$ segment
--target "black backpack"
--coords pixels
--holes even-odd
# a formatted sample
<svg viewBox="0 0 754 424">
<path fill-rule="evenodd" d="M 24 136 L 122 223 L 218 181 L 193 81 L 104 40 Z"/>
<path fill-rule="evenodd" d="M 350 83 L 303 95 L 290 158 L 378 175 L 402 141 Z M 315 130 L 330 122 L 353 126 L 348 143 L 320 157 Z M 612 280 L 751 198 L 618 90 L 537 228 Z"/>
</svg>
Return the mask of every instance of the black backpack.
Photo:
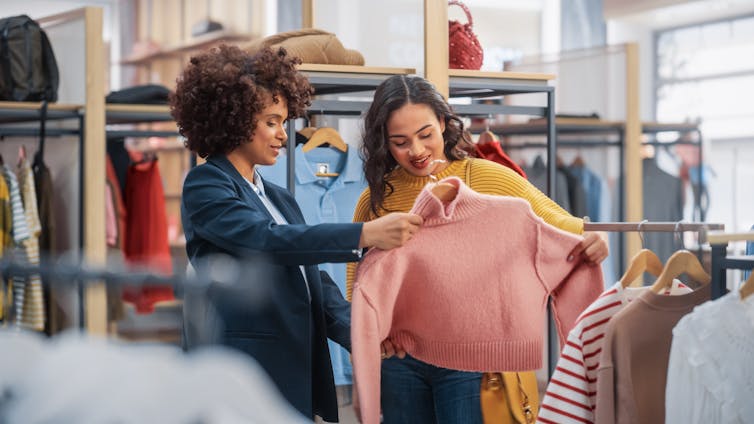
<svg viewBox="0 0 754 424">
<path fill-rule="evenodd" d="M 57 92 L 59 84 L 59 76 L 57 64 L 49 41 L 45 33 L 35 21 L 25 15 L 0 19 L 0 100 L 21 101 L 37 101 L 46 100 L 52 102 L 57 101 Z"/>
</svg>

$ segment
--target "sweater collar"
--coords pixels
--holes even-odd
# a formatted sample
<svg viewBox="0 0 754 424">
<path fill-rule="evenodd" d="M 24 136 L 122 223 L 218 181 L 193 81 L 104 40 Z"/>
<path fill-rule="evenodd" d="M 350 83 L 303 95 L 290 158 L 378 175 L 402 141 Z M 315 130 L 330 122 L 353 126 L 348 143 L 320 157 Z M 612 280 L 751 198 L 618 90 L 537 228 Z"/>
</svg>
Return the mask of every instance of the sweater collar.
<svg viewBox="0 0 754 424">
<path fill-rule="evenodd" d="M 651 290 L 647 290 L 637 298 L 648 304 L 656 309 L 667 310 L 689 310 L 698 305 L 710 299 L 711 293 L 711 288 L 709 283 L 689 293 L 669 296 L 655 293 Z"/>
<path fill-rule="evenodd" d="M 446 203 L 442 201 L 432 193 L 433 183 L 428 184 L 422 189 L 415 202 L 411 212 L 422 216 L 424 220 L 423 226 L 434 226 L 461 220 L 474 215 L 479 211 L 484 208 L 484 201 L 483 196 L 475 192 L 462 182 L 460 178 L 453 176 L 441 180 L 440 183 L 446 183 L 457 187 L 458 193 L 452 200 Z"/>
<path fill-rule="evenodd" d="M 398 183 L 402 186 L 411 186 L 421 188 L 434 181 L 428 176 L 423 176 L 421 177 L 412 175 L 400 167 L 398 167 L 390 173 L 388 177 L 389 181 Z M 445 169 L 435 175 L 439 181 L 440 180 L 455 175 L 465 175 L 465 169 L 468 159 L 451 161 Z"/>
</svg>

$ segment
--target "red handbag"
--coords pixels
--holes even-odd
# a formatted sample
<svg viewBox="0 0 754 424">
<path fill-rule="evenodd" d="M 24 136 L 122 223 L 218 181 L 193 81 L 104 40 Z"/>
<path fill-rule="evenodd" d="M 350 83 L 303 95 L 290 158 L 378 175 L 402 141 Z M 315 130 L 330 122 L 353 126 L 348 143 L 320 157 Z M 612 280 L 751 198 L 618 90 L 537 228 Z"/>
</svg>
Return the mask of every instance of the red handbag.
<svg viewBox="0 0 754 424">
<path fill-rule="evenodd" d="M 473 22 L 470 12 L 467 6 L 461 2 L 456 0 L 450 0 L 447 5 L 456 5 L 461 7 L 464 11 L 469 23 L 463 24 L 455 20 L 449 21 L 449 68 L 454 69 L 464 69 L 479 70 L 483 62 L 483 50 L 479 42 L 477 37 L 472 30 Z"/>
</svg>

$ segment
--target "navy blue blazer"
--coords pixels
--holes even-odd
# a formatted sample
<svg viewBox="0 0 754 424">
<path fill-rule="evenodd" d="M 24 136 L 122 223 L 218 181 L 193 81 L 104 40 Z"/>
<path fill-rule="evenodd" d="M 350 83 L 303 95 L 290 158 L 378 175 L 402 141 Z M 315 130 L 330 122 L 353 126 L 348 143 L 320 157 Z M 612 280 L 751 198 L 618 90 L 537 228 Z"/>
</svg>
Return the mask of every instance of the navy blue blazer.
<svg viewBox="0 0 754 424">
<path fill-rule="evenodd" d="M 326 272 L 321 275 L 315 264 L 359 261 L 358 246 L 362 224 L 325 224 L 307 226 L 297 203 L 287 190 L 264 181 L 265 193 L 291 225 L 277 225 L 253 189 L 224 156 L 212 156 L 206 163 L 192 169 L 186 177 L 183 188 L 181 211 L 188 257 L 194 267 L 201 268 L 201 259 L 214 254 L 225 254 L 242 259 L 258 257 L 261 252 L 265 259 L 262 263 L 257 262 L 252 273 L 239 283 L 240 290 L 213 290 L 211 297 L 223 326 L 221 343 L 249 354 L 266 370 L 279 389 L 295 408 L 309 418 L 316 414 L 329 421 L 337 421 L 337 402 L 327 341 L 328 337 L 350 350 L 350 306 Z M 298 265 L 304 265 L 311 295 L 308 291 Z M 195 343 L 186 339 L 189 348 Z"/>
</svg>

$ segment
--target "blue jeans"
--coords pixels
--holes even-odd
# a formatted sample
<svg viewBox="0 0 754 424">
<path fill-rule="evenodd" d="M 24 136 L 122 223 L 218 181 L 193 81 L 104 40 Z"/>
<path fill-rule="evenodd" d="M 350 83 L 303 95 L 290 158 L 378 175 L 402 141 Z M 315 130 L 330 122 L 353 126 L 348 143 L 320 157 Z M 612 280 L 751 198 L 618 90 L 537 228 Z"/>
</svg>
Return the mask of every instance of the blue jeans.
<svg viewBox="0 0 754 424">
<path fill-rule="evenodd" d="M 481 373 L 464 372 L 437 367 L 407 356 L 404 360 L 394 357 L 382 361 L 381 374 L 381 402 L 384 424 L 482 424 L 482 416 L 480 400 Z"/>
</svg>

